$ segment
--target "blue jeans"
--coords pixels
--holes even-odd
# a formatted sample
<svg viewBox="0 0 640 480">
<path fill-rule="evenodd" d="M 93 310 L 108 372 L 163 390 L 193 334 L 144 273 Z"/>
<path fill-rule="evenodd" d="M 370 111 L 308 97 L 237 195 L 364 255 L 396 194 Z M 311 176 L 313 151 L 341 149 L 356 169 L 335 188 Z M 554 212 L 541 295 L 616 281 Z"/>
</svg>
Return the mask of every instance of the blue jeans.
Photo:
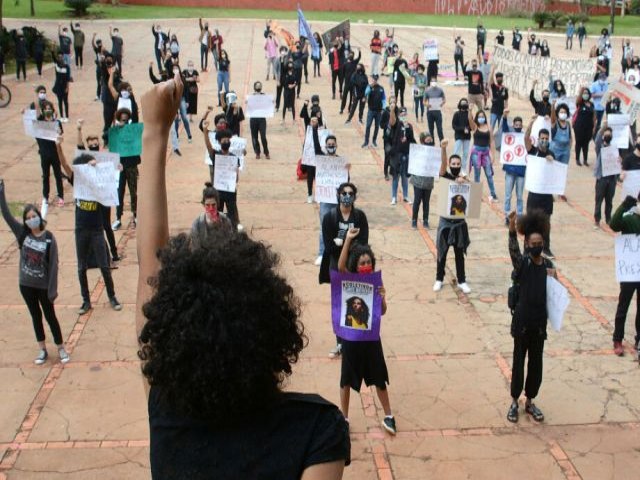
<svg viewBox="0 0 640 480">
<path fill-rule="evenodd" d="M 408 156 L 402 155 L 400 160 L 398 169 L 393 168 L 392 185 L 392 198 L 397 200 L 397 193 L 398 189 L 399 179 L 401 179 L 402 185 L 403 199 L 407 200 L 409 196 L 408 191 Z"/>
<path fill-rule="evenodd" d="M 491 164 L 486 164 L 481 167 L 474 167 L 474 183 L 480 183 L 481 169 L 484 170 L 491 196 L 495 199 L 497 197 L 494 184 L 493 177 L 493 168 Z"/>
<path fill-rule="evenodd" d="M 333 209 L 336 208 L 336 204 L 325 203 L 321 202 L 319 205 L 320 232 L 319 235 L 319 251 L 318 256 L 323 256 L 325 247 L 324 244 L 324 240 L 322 230 L 323 217 Z"/>
<path fill-rule="evenodd" d="M 63 60 L 65 64 L 69 66 L 70 70 L 71 68 L 71 55 L 70 53 L 68 54 L 63 54 Z"/>
<path fill-rule="evenodd" d="M 224 92 L 227 93 L 229 92 L 229 72 L 227 71 L 218 71 L 217 75 L 218 97 L 219 99 L 219 95 L 222 90 L 223 85 L 224 87 Z"/>
<path fill-rule="evenodd" d="M 505 194 L 504 211 L 506 216 L 511 212 L 511 203 L 512 193 L 514 185 L 516 190 L 516 209 L 517 215 L 522 215 L 523 211 L 523 196 L 525 177 L 511 174 L 505 172 Z"/>
<path fill-rule="evenodd" d="M 490 116 L 490 122 L 491 130 L 493 131 L 497 123 L 499 126 L 502 119 L 502 115 L 494 114 L 496 113 L 491 113 Z"/>
<path fill-rule="evenodd" d="M 557 148 L 553 150 L 553 152 L 556 160 L 564 164 L 569 164 L 570 158 L 570 148 L 562 149 Z"/>
<path fill-rule="evenodd" d="M 460 156 L 462 160 L 462 172 L 466 172 L 468 167 L 468 161 L 470 144 L 470 140 L 455 140 L 454 151 L 453 153 Z"/>
<path fill-rule="evenodd" d="M 187 116 L 187 110 L 186 101 L 184 97 L 182 97 L 180 104 L 179 110 L 179 114 L 183 124 L 188 137 L 190 140 L 192 137 L 189 122 Z M 179 126 L 179 122 L 176 117 L 174 123 L 176 134 Z"/>
<path fill-rule="evenodd" d="M 364 144 L 368 146 L 370 135 L 371 124 L 375 121 L 375 127 L 373 137 L 373 143 L 376 143 L 380 124 L 381 116 L 381 111 L 373 111 L 369 109 L 367 115 L 367 120 L 366 124 Z"/>
</svg>

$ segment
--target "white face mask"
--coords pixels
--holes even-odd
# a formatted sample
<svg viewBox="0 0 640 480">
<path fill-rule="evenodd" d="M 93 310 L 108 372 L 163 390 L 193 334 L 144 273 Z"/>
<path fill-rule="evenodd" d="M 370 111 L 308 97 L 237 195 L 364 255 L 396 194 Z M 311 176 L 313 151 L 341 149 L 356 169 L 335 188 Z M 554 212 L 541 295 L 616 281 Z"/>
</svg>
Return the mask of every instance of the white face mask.
<svg viewBox="0 0 640 480">
<path fill-rule="evenodd" d="M 26 219 L 25 223 L 31 230 L 36 229 L 40 227 L 41 222 L 40 217 L 36 216 L 29 219 Z"/>
<path fill-rule="evenodd" d="M 563 121 L 565 121 L 567 118 L 567 113 L 563 112 L 560 112 L 558 116 L 559 119 Z"/>
<path fill-rule="evenodd" d="M 124 99 L 129 99 L 130 97 L 130 92 L 127 90 L 123 90 L 121 93 L 121 97 Z"/>
<path fill-rule="evenodd" d="M 437 86 L 437 82 L 434 81 L 433 80 L 430 84 L 431 87 L 435 87 Z"/>
<path fill-rule="evenodd" d="M 40 93 L 39 92 L 38 97 L 40 100 L 45 100 L 46 98 L 46 93 Z"/>
</svg>

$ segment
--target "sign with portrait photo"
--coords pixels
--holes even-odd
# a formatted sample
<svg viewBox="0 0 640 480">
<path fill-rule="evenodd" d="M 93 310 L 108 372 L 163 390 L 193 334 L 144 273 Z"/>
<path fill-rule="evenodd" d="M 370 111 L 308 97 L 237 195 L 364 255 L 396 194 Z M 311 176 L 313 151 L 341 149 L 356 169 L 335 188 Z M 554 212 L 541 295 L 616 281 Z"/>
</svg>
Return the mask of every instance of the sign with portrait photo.
<svg viewBox="0 0 640 480">
<path fill-rule="evenodd" d="M 439 184 L 437 192 L 438 197 L 437 210 L 439 215 L 444 218 L 451 219 L 479 218 L 480 214 L 480 208 L 482 201 L 482 184 L 466 182 L 462 183 L 451 181 L 444 181 Z"/>
</svg>

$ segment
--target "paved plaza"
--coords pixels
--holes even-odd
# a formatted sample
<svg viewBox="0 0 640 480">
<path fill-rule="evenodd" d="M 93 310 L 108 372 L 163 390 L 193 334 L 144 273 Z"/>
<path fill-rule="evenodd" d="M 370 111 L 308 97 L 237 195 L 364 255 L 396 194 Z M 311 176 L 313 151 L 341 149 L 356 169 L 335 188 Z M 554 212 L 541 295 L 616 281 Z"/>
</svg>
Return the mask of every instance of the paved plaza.
<svg viewBox="0 0 640 480">
<path fill-rule="evenodd" d="M 473 292 L 465 296 L 455 289 L 453 252 L 450 256 L 443 291 L 431 291 L 435 276 L 436 194 L 431 199 L 430 229 L 411 230 L 409 205 L 390 206 L 390 185 L 382 175 L 383 149 L 362 150 L 363 127 L 339 115 L 339 102 L 331 100 L 330 71 L 324 56 L 321 79 L 310 77 L 296 105 L 299 114 L 303 99 L 319 93 L 324 116 L 338 140 L 338 153 L 352 162 L 351 177 L 360 190 L 356 204 L 369 216 L 370 240 L 383 276 L 389 308 L 382 325 L 382 340 L 390 377 L 389 393 L 399 432 L 392 438 L 379 426 L 384 415 L 374 391 L 363 388 L 361 396 L 352 393 L 351 414 L 352 465 L 345 469 L 345 480 L 485 479 L 490 480 L 600 480 L 637 478 L 640 470 L 640 369 L 627 342 L 625 357 L 613 356 L 611 336 L 618 291 L 614 269 L 613 231 L 593 229 L 594 181 L 592 169 L 570 164 L 566 202 L 556 201 L 552 224 L 552 241 L 560 280 L 572 295 L 562 332 L 549 331 L 541 392 L 536 402 L 547 418 L 540 426 L 523 414 L 516 426 L 507 421 L 512 342 L 506 297 L 511 270 L 503 219 L 504 177 L 496 161 L 497 204 L 484 197 L 480 219 L 469 221 L 471 243 L 467 258 L 467 280 Z M 32 364 L 37 351 L 29 313 L 18 291 L 18 249 L 7 224 L 0 224 L 0 450 L 0 479 L 89 479 L 114 480 L 150 478 L 148 423 L 134 324 L 137 277 L 136 233 L 127 208 L 116 241 L 125 258 L 114 274 L 117 295 L 124 307 L 120 313 L 111 309 L 98 271 L 90 270 L 93 310 L 81 318 L 75 313 L 82 302 L 77 277 L 72 189 L 65 183 L 65 208 L 50 207 L 47 226 L 56 235 L 60 253 L 59 297 L 55 305 L 72 361 L 63 366 L 54 353 L 43 367 Z M 303 126 L 292 127 L 289 114 L 284 128 L 278 116 L 267 123 L 271 160 L 255 160 L 250 147 L 238 194 L 240 220 L 251 236 L 269 244 L 282 255 L 282 270 L 304 302 L 303 320 L 310 341 L 286 386 L 288 390 L 315 392 L 338 404 L 340 361 L 327 358 L 336 340 L 331 330 L 329 285 L 318 285 L 318 205 L 306 203 L 306 183 L 295 180 L 295 165 L 301 153 Z M 40 79 L 30 70 L 27 82 L 16 83 L 14 74 L 3 77 L 14 94 L 11 107 L 0 111 L 0 172 L 10 202 L 40 202 L 41 172 L 36 143 L 23 134 L 20 110 L 34 99 L 33 86 L 44 83 L 50 91 L 54 74 L 49 67 Z M 181 131 L 182 158 L 167 152 L 170 232 L 184 232 L 201 209 L 200 194 L 208 175 L 202 135 L 193 122 L 194 140 L 190 145 Z M 256 79 L 263 81 L 265 93 L 275 93 L 275 81 L 265 81 L 263 21 L 209 21 L 221 31 L 231 62 L 231 85 L 243 100 Z M 65 154 L 74 155 L 77 118 L 85 119 L 85 134 L 102 129 L 102 104 L 95 101 L 95 75 L 89 48 L 85 48 L 85 70 L 75 71 L 70 89 L 70 122 L 65 125 Z M 151 84 L 146 70 L 153 59 L 151 22 L 117 22 L 125 43 L 124 78 L 131 82 L 138 101 Z M 438 38 L 442 65 L 453 65 L 453 30 L 403 27 L 396 29 L 396 39 L 408 58 L 428 36 Z M 199 67 L 198 25 L 196 20 L 162 21 L 162 28 L 178 34 L 183 68 L 189 58 Z M 199 113 L 215 102 L 216 76 L 214 70 L 201 75 Z M 368 45 L 374 26 L 353 23 L 351 45 L 363 48 L 363 62 L 369 70 Z M 466 88 L 446 85 L 445 136 L 452 139 L 451 116 Z M 549 40 L 552 55 L 566 58 L 581 51 L 565 52 L 563 35 L 542 35 Z M 533 112 L 527 99 L 512 98 L 509 110 L 528 120 Z M 89 37 L 95 30 L 109 47 L 107 22 L 82 23 Z M 475 46 L 475 31 L 464 30 L 468 60 Z M 625 337 L 632 342 L 635 307 L 631 306 Z M 53 38 L 57 22 L 36 23 Z M 297 32 L 297 22 L 280 22 L 292 32 Z M 322 32 L 332 25 L 316 23 L 311 28 Z M 409 115 L 416 131 L 426 131 L 426 123 L 415 124 Z M 249 137 L 248 119 L 243 126 L 243 136 Z M 9 19 L 8 29 L 23 24 Z M 405 95 L 412 114 L 411 91 Z M 613 61 L 614 72 L 619 72 L 619 60 Z M 387 76 L 380 81 L 388 92 Z M 614 207 L 622 200 L 619 188 Z M 505 19 L 505 33 L 513 22 Z"/>
</svg>

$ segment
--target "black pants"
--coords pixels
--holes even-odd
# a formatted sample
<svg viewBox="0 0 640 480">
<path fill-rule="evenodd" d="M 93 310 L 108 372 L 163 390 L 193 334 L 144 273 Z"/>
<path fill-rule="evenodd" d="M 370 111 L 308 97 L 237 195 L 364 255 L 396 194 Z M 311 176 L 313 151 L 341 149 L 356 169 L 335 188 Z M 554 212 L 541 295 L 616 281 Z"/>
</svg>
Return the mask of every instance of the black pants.
<svg viewBox="0 0 640 480">
<path fill-rule="evenodd" d="M 402 81 L 403 82 L 396 82 L 398 81 L 394 82 L 394 89 L 396 100 L 397 102 L 399 98 L 399 100 L 401 107 L 404 107 L 404 97 L 406 82 Z M 397 75 L 402 75 L 399 71 Z"/>
<path fill-rule="evenodd" d="M 346 105 L 348 112 L 351 108 L 351 104 L 353 103 L 354 99 L 352 88 L 350 84 L 346 81 L 343 91 L 341 99 L 341 104 L 340 111 L 342 114 Z M 349 101 L 347 105 L 347 97 L 349 97 Z"/>
<path fill-rule="evenodd" d="M 434 110 L 428 109 L 427 116 L 428 128 L 432 138 L 435 138 L 434 133 L 434 123 L 437 130 L 438 138 L 440 142 L 444 138 L 442 124 L 442 114 L 440 110 Z"/>
<path fill-rule="evenodd" d="M 121 75 L 123 74 L 122 63 L 122 55 L 114 55 L 113 58 L 115 64 L 116 64 Z"/>
<path fill-rule="evenodd" d="M 306 57 L 303 61 L 303 72 L 304 70 L 305 83 L 308 83 L 308 57 Z"/>
<path fill-rule="evenodd" d="M 117 107 L 117 104 L 113 104 L 115 103 L 111 101 L 103 102 L 103 122 L 104 124 L 103 129 L 103 133 L 102 137 L 106 148 L 108 144 L 108 132 L 113 122 Z"/>
<path fill-rule="evenodd" d="M 97 67 L 95 72 L 96 76 L 96 99 L 100 98 L 101 88 L 101 73 L 99 69 Z"/>
<path fill-rule="evenodd" d="M 543 361 L 543 351 L 545 339 L 543 335 L 537 332 L 525 332 L 522 336 L 514 337 L 514 344 L 511 385 L 511 396 L 515 399 L 519 398 L 524 386 L 525 395 L 528 399 L 532 399 L 537 396 L 542 381 Z M 525 360 L 528 353 L 527 373 L 525 382 L 524 368 Z"/>
<path fill-rule="evenodd" d="M 208 46 L 201 43 L 200 46 L 201 66 L 201 70 L 204 70 L 203 71 L 208 68 L 208 62 L 209 50 Z"/>
<path fill-rule="evenodd" d="M 163 58 L 163 51 L 157 48 L 154 48 L 154 52 L 157 64 L 158 70 L 160 73 L 164 70 L 162 57 Z"/>
<path fill-rule="evenodd" d="M 485 43 L 483 42 L 478 42 L 477 48 L 477 52 L 481 53 L 483 56 L 485 52 Z"/>
<path fill-rule="evenodd" d="M 314 77 L 316 77 L 316 72 L 318 77 L 320 77 L 321 76 L 320 71 L 320 59 L 315 59 L 314 57 L 313 62 L 313 69 Z"/>
<path fill-rule="evenodd" d="M 276 103 L 275 105 L 277 111 L 280 107 L 280 104 L 283 92 L 283 86 L 279 85 L 277 85 L 276 92 Z"/>
<path fill-rule="evenodd" d="M 580 162 L 580 153 L 583 152 L 583 157 L 585 164 L 588 162 L 588 155 L 589 143 L 591 140 L 591 130 L 585 132 L 584 129 L 574 127 L 575 137 L 575 149 L 576 163 Z"/>
<path fill-rule="evenodd" d="M 97 266 L 101 271 L 109 299 L 113 298 L 115 295 L 114 285 L 107 256 L 107 247 L 105 243 L 104 232 L 103 228 L 95 229 L 90 229 L 76 228 L 75 233 L 77 259 L 78 263 L 78 275 L 82 297 L 84 302 L 90 303 L 90 294 L 88 285 L 87 272 L 89 265 L 90 256 L 93 255 Z"/>
<path fill-rule="evenodd" d="M 219 191 L 220 202 L 218 208 L 218 212 L 223 212 L 226 205 L 227 215 L 232 224 L 236 229 L 239 222 L 239 215 L 237 207 L 237 192 L 229 192 Z"/>
<path fill-rule="evenodd" d="M 595 191 L 595 203 L 594 218 L 595 222 L 600 222 L 601 218 L 601 208 L 604 200 L 605 206 L 605 219 L 607 224 L 611 221 L 612 203 L 615 194 L 616 186 L 616 176 L 612 175 L 612 176 L 603 177 L 596 180 Z"/>
<path fill-rule="evenodd" d="M 301 89 L 302 79 L 302 75 L 303 71 L 301 67 L 300 69 L 295 69 L 294 72 L 296 77 L 297 85 L 296 89 L 297 91 L 297 97 L 299 97 Z"/>
<path fill-rule="evenodd" d="M 363 123 L 363 116 L 366 99 L 367 98 L 363 97 L 359 99 L 354 98 L 351 103 L 351 106 L 349 112 L 348 120 L 350 121 L 353 117 L 357 107 L 358 109 L 358 120 Z"/>
<path fill-rule="evenodd" d="M 466 282 L 465 267 L 465 262 L 464 253 L 463 249 L 455 246 L 453 246 L 455 257 L 456 270 L 457 280 L 458 284 Z M 450 247 L 448 244 L 445 251 L 442 255 L 442 260 L 437 260 L 437 271 L 436 280 L 440 281 L 444 280 L 445 273 L 446 259 L 448 251 Z M 438 257 L 440 257 L 440 252 L 438 252 Z"/>
<path fill-rule="evenodd" d="M 454 59 L 456 75 L 456 79 L 458 76 L 458 65 L 460 66 L 460 70 L 464 75 L 464 62 L 463 55 L 454 55 Z"/>
<path fill-rule="evenodd" d="M 76 67 L 80 66 L 81 68 L 83 65 L 83 47 L 74 47 L 75 59 L 75 63 Z"/>
<path fill-rule="evenodd" d="M 294 121 L 296 116 L 295 107 L 295 93 L 294 89 L 285 88 L 283 95 L 283 99 L 282 118 L 284 122 L 287 109 L 291 109 L 293 119 Z"/>
<path fill-rule="evenodd" d="M 336 89 L 336 80 L 338 81 L 339 87 L 339 94 L 342 95 L 344 78 L 343 77 L 343 71 L 341 67 L 340 69 L 336 70 L 332 70 L 332 94 L 334 99 L 335 99 Z"/>
<path fill-rule="evenodd" d="M 40 54 L 38 54 L 34 56 L 34 60 L 36 63 L 38 75 L 42 76 L 42 71 L 44 56 Z"/>
<path fill-rule="evenodd" d="M 20 78 L 20 71 L 22 71 L 24 81 L 25 79 L 26 81 L 26 61 L 20 61 L 16 60 L 16 74 L 18 81 Z"/>
<path fill-rule="evenodd" d="M 261 151 L 260 144 L 261 140 L 263 150 L 265 155 L 269 155 L 269 153 L 266 135 L 267 122 L 265 118 L 250 118 L 250 128 L 253 148 L 256 155 L 260 155 Z M 260 142 L 258 136 L 258 135 L 260 135 Z"/>
<path fill-rule="evenodd" d="M 56 94 L 58 102 L 59 113 L 60 117 L 65 118 L 69 118 L 69 107 L 68 92 L 65 92 L 61 94 Z"/>
<path fill-rule="evenodd" d="M 613 336 L 613 341 L 617 341 L 621 342 L 624 338 L 626 317 L 634 293 L 636 293 L 636 317 L 635 321 L 636 335 L 635 339 L 636 343 L 640 337 L 640 282 L 621 282 L 618 304 L 615 319 L 615 326 Z"/>
<path fill-rule="evenodd" d="M 56 186 L 57 194 L 59 198 L 64 198 L 64 192 L 60 160 L 56 157 L 45 157 L 41 156 L 41 162 L 43 185 L 43 189 L 42 191 L 44 199 L 48 199 L 50 192 L 50 174 L 52 168 L 53 170 Z"/>
<path fill-rule="evenodd" d="M 45 318 L 48 323 L 56 345 L 63 345 L 63 340 L 59 323 L 55 313 L 54 304 L 49 300 L 47 289 L 41 289 L 20 285 L 19 288 L 27 306 L 31 316 L 36 339 L 39 343 L 45 341 L 45 334 L 42 320 L 43 312 Z"/>
<path fill-rule="evenodd" d="M 135 218 L 137 215 L 137 191 L 138 169 L 137 165 L 130 167 L 126 167 L 120 172 L 118 190 L 119 204 L 116 208 L 116 216 L 119 221 L 123 215 L 125 189 L 128 185 L 130 195 L 131 211 Z"/>
<path fill-rule="evenodd" d="M 111 255 L 111 258 L 118 257 L 117 246 L 114 234 L 111 225 L 111 207 L 102 206 L 103 226 L 103 230 L 104 230 Z"/>
<path fill-rule="evenodd" d="M 389 142 L 385 139 L 383 140 L 384 150 L 384 158 L 383 171 L 385 178 L 388 176 L 390 167 L 390 158 L 391 156 L 389 152 L 388 153 L 389 147 Z"/>
<path fill-rule="evenodd" d="M 420 205 L 422 202 L 423 214 L 423 222 L 426 223 L 428 222 L 429 208 L 429 203 L 432 189 L 425 189 L 419 188 L 414 185 L 414 196 L 413 205 L 412 220 L 417 221 Z"/>
<path fill-rule="evenodd" d="M 315 166 L 311 166 L 307 165 L 306 167 L 307 179 L 306 177 L 308 196 L 312 196 L 313 194 L 313 183 L 315 178 L 316 168 Z"/>
</svg>

